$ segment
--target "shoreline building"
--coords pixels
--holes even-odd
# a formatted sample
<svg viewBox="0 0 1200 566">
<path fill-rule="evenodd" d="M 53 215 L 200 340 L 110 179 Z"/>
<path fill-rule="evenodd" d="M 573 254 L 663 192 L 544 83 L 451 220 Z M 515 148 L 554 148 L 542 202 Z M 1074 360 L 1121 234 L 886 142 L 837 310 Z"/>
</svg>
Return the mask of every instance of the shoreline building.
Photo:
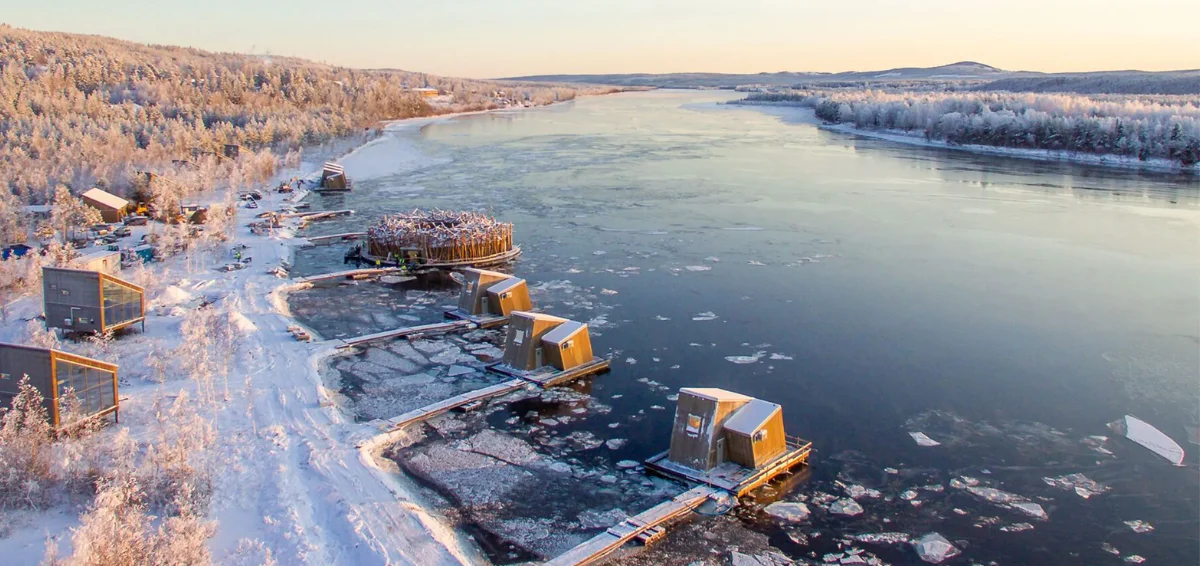
<svg viewBox="0 0 1200 566">
<path fill-rule="evenodd" d="M 145 293 L 143 288 L 108 274 L 90 270 L 44 267 L 42 273 L 45 322 L 47 328 L 57 328 L 70 332 L 97 332 L 101 333 L 122 329 L 145 320 Z"/>
<path fill-rule="evenodd" d="M 114 420 L 119 419 L 118 366 L 105 362 L 56 350 L 4 343 L 0 343 L 0 406 L 9 407 L 19 391 L 18 385 L 24 376 L 28 376 L 30 384 L 42 394 L 50 425 L 57 429 L 75 423 L 63 421 L 67 407 L 62 404 L 68 391 L 73 391 L 82 414 L 75 416 L 80 418 L 113 414 Z"/>
</svg>

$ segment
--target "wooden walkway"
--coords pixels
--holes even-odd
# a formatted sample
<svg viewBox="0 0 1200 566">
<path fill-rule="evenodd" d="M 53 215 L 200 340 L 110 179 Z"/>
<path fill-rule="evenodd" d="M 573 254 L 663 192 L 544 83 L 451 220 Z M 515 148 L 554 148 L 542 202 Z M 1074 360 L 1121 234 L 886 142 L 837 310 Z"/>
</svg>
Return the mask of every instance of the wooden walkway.
<svg viewBox="0 0 1200 566">
<path fill-rule="evenodd" d="M 564 371 L 555 371 L 551 366 L 534 371 L 527 371 L 517 370 L 500 362 L 493 363 L 485 367 L 489 371 L 512 377 L 520 378 L 536 384 L 542 387 L 547 388 L 569 382 L 589 374 L 605 371 L 609 368 L 611 361 L 607 358 L 594 357 L 591 361 Z"/>
<path fill-rule="evenodd" d="M 499 384 L 461 394 L 436 403 L 413 410 L 396 417 L 383 420 L 380 428 L 384 433 L 400 430 L 412 424 L 430 419 L 454 409 L 482 402 L 530 386 L 525 380 L 514 379 Z"/>
<path fill-rule="evenodd" d="M 661 525 L 686 515 L 721 490 L 707 486 L 699 486 L 639 514 L 623 521 L 561 555 L 545 563 L 546 566 L 576 566 L 594 563 L 616 550 L 627 542 L 642 535 L 651 535 L 656 532 L 661 532 Z"/>
<path fill-rule="evenodd" d="M 309 243 L 313 245 L 320 245 L 326 243 L 357 240 L 366 235 L 366 232 L 350 232 L 344 233 L 320 236 L 314 236 L 306 238 Z"/>
<path fill-rule="evenodd" d="M 404 269 L 396 267 L 390 267 L 386 268 L 367 268 L 347 270 L 336 272 L 296 278 L 293 280 L 297 283 L 311 283 L 321 281 L 341 278 L 354 279 L 405 271 Z"/>
<path fill-rule="evenodd" d="M 343 344 L 338 348 L 346 348 L 379 341 L 418 335 L 444 334 L 450 332 L 462 330 L 470 330 L 478 328 L 477 324 L 468 320 L 454 320 L 446 322 L 399 328 L 342 340 Z"/>
</svg>

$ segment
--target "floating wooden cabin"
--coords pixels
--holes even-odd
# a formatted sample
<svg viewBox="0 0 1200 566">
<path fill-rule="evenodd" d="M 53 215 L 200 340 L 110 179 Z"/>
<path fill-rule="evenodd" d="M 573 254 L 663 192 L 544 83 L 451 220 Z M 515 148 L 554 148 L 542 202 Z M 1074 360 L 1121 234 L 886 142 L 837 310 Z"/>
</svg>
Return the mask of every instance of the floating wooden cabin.
<svg viewBox="0 0 1200 566">
<path fill-rule="evenodd" d="M 320 188 L 327 190 L 349 190 L 350 186 L 350 182 L 345 173 L 343 166 L 330 162 L 324 164 L 320 181 Z"/>
<path fill-rule="evenodd" d="M 463 283 L 457 307 L 446 312 L 447 318 L 470 320 L 482 327 L 497 326 L 506 322 L 514 311 L 527 311 L 532 309 L 532 302 L 529 295 L 528 286 L 525 280 L 508 274 L 476 268 L 464 268 L 459 271 L 463 277 Z"/>
<path fill-rule="evenodd" d="M 68 426 L 75 423 L 66 421 L 65 408 L 62 402 L 68 390 L 73 390 L 80 404 L 80 414 L 76 417 L 86 417 L 112 414 L 116 419 L 119 408 L 117 365 L 52 349 L 40 348 L 4 343 L 0 343 L 0 407 L 8 407 L 19 392 L 19 383 L 24 376 L 29 376 L 29 383 L 41 393 L 50 424 L 56 428 Z"/>
<path fill-rule="evenodd" d="M 98 188 L 92 188 L 81 195 L 82 200 L 87 204 L 100 211 L 103 221 L 110 224 L 121 222 L 125 216 L 130 203 L 129 201 Z"/>
<path fill-rule="evenodd" d="M 124 328 L 145 320 L 145 294 L 143 288 L 108 274 L 89 270 L 43 267 L 42 272 L 45 321 L 47 328 L 58 328 L 71 332 L 105 332 Z"/>
<path fill-rule="evenodd" d="M 669 450 L 645 461 L 647 469 L 686 481 L 717 487 L 740 496 L 807 461 L 812 444 L 786 435 L 783 424 L 782 409 L 776 404 L 718 388 L 681 388 L 679 396 Z"/>
<path fill-rule="evenodd" d="M 502 361 L 488 366 L 491 371 L 530 380 L 546 387 L 566 382 L 590 373 L 601 371 L 609 367 L 609 359 L 594 357 L 586 324 L 546 314 L 522 311 L 513 311 L 510 317 Z"/>
</svg>

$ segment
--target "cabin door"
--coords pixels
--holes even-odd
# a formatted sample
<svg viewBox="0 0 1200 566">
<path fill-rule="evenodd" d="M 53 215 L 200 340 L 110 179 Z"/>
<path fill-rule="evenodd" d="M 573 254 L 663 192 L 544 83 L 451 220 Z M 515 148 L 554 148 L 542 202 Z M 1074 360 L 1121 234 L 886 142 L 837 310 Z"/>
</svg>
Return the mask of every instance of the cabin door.
<svg viewBox="0 0 1200 566">
<path fill-rule="evenodd" d="M 715 443 L 715 460 L 712 465 L 716 465 L 722 463 L 726 461 L 725 442 L 725 438 L 718 438 Z"/>
</svg>

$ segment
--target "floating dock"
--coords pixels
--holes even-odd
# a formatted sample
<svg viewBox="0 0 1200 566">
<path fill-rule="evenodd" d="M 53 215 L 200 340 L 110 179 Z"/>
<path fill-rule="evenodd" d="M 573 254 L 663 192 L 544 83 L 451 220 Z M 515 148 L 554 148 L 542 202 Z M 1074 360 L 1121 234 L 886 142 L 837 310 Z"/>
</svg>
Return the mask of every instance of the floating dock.
<svg viewBox="0 0 1200 566">
<path fill-rule="evenodd" d="M 715 467 L 706 473 L 673 463 L 668 458 L 668 452 L 664 452 L 652 457 L 644 462 L 646 469 L 658 474 L 692 483 L 718 488 L 740 497 L 799 465 L 807 463 L 813 443 L 795 437 L 787 436 L 787 452 L 756 469 L 749 469 L 728 461 Z"/>
<path fill-rule="evenodd" d="M 513 368 L 500 362 L 490 364 L 486 367 L 488 371 L 525 380 L 538 385 L 543 388 L 547 388 L 569 382 L 589 374 L 601 372 L 607 370 L 611 363 L 610 359 L 595 357 L 590 361 L 566 370 L 558 371 L 548 365 L 533 371 L 524 371 Z"/>
<path fill-rule="evenodd" d="M 636 538 L 647 541 L 652 541 L 666 532 L 660 527 L 691 512 L 721 490 L 709 486 L 699 486 L 639 514 L 624 520 L 598 535 L 563 554 L 545 563 L 546 566 L 580 566 L 594 563 Z"/>
<path fill-rule="evenodd" d="M 463 267 L 487 267 L 505 264 L 515 260 L 521 253 L 520 246 L 515 246 L 510 250 L 502 253 L 481 257 L 450 261 L 438 261 L 418 258 L 412 271 L 432 270 L 436 269 L 445 270 L 451 270 Z M 348 253 L 345 258 L 345 262 L 355 262 L 374 265 L 377 261 L 382 265 L 400 266 L 407 261 L 403 258 L 394 258 L 389 261 L 386 257 L 376 256 L 360 250 L 357 254 Z"/>
<path fill-rule="evenodd" d="M 394 432 L 415 423 L 427 420 L 455 409 L 473 406 L 480 404 L 489 399 L 500 396 L 524 388 L 530 387 L 529 383 L 520 379 L 514 379 L 493 386 L 461 394 L 436 403 L 407 412 L 394 418 L 384 419 L 380 426 L 382 432 Z"/>
</svg>

